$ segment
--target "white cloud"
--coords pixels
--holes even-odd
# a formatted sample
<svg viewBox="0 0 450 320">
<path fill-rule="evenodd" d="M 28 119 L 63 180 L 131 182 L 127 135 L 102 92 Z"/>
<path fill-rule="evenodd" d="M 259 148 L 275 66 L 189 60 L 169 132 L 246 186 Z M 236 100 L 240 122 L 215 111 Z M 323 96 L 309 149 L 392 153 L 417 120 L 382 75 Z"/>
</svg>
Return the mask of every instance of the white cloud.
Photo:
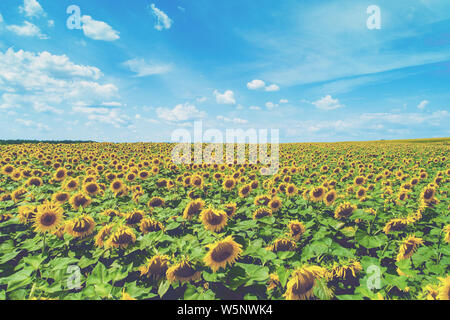
<svg viewBox="0 0 450 320">
<path fill-rule="evenodd" d="M 314 105 L 319 109 L 324 110 L 332 110 L 344 107 L 344 105 L 340 104 L 338 99 L 333 99 L 330 95 L 326 95 L 326 96 L 312 103 Z"/>
<path fill-rule="evenodd" d="M 156 8 L 155 4 L 151 4 L 150 9 L 151 9 L 151 13 L 157 18 L 157 21 L 154 27 L 156 30 L 161 31 L 164 29 L 170 29 L 171 26 L 173 22 L 163 11 L 157 8 Z"/>
<path fill-rule="evenodd" d="M 220 104 L 232 104 L 230 105 L 236 104 L 236 101 L 234 97 L 234 92 L 230 90 L 226 90 L 222 95 L 217 89 L 216 91 L 215 89 L 214 94 L 216 98 L 216 102 Z"/>
<path fill-rule="evenodd" d="M 114 101 L 109 101 L 111 102 L 102 102 L 101 104 L 102 106 L 111 107 L 121 107 L 122 105 L 122 103 Z"/>
<path fill-rule="evenodd" d="M 262 109 L 258 106 L 250 106 L 249 108 L 252 110 L 260 110 Z"/>
<path fill-rule="evenodd" d="M 231 122 L 237 124 L 244 124 L 248 123 L 248 121 L 244 119 L 238 118 L 230 118 L 219 115 L 219 116 L 216 117 L 217 119 L 218 120 L 226 122 Z"/>
<path fill-rule="evenodd" d="M 206 97 L 199 97 L 195 99 L 197 100 L 196 101 L 200 103 L 207 101 L 209 99 Z"/>
<path fill-rule="evenodd" d="M 42 39 L 46 39 L 48 38 L 46 35 L 42 34 L 40 28 L 35 25 L 34 24 L 27 21 L 24 21 L 23 25 L 8 25 L 6 28 L 11 31 L 20 36 L 34 37 L 38 37 Z"/>
<path fill-rule="evenodd" d="M 256 90 L 261 89 L 265 87 L 265 82 L 261 80 L 257 79 L 247 83 L 247 88 L 251 90 Z"/>
<path fill-rule="evenodd" d="M 158 64 L 147 62 L 143 59 L 133 59 L 126 61 L 122 64 L 135 73 L 137 77 L 141 77 L 158 74 L 163 74 L 168 72 L 172 69 L 172 65 L 166 64 Z"/>
<path fill-rule="evenodd" d="M 86 116 L 89 121 L 85 124 L 89 125 L 95 122 L 103 123 L 112 125 L 117 128 L 126 126 L 130 124 L 129 117 L 125 115 L 118 109 L 103 108 L 87 107 L 72 107 L 72 113 L 77 114 L 82 114 L 86 115 Z"/>
<path fill-rule="evenodd" d="M 287 99 L 280 99 L 279 103 L 281 104 L 285 104 L 289 102 Z"/>
<path fill-rule="evenodd" d="M 268 86 L 265 89 L 265 91 L 270 92 L 279 91 L 279 86 L 275 84 L 272 84 Z"/>
<path fill-rule="evenodd" d="M 206 117 L 206 113 L 197 109 L 195 106 L 187 102 L 186 103 L 177 105 L 173 109 L 159 108 L 156 109 L 157 116 L 161 119 L 172 122 L 177 122 L 186 121 L 194 119 L 202 118 Z"/>
<path fill-rule="evenodd" d="M 47 23 L 48 27 L 54 27 L 55 25 L 55 24 L 54 20 L 48 20 Z"/>
<path fill-rule="evenodd" d="M 422 110 L 423 109 L 429 104 L 429 101 L 425 100 L 421 101 L 419 105 L 418 104 L 417 108 Z"/>
<path fill-rule="evenodd" d="M 272 109 L 279 106 L 279 105 L 272 102 L 267 102 L 265 105 L 268 109 Z"/>
<path fill-rule="evenodd" d="M 0 23 L 1 25 L 4 21 L 2 14 L 0 12 Z"/>
<path fill-rule="evenodd" d="M 31 127 L 37 129 L 35 130 L 44 131 L 50 131 L 50 130 L 49 126 L 46 125 L 39 122 L 33 122 L 35 121 L 24 119 L 19 118 L 15 119 L 15 123 L 16 122 L 23 125 L 27 127 Z"/>
<path fill-rule="evenodd" d="M 83 33 L 88 37 L 95 40 L 114 41 L 120 38 L 119 32 L 115 30 L 109 25 L 102 21 L 98 21 L 91 18 L 93 17 L 84 14 L 81 18 Z"/>
<path fill-rule="evenodd" d="M 19 9 L 20 12 L 25 14 L 25 16 L 30 17 L 35 17 L 43 15 L 45 15 L 45 13 L 43 9 L 37 0 L 24 0 L 23 6 L 20 6 Z"/>
<path fill-rule="evenodd" d="M 16 52 L 11 48 L 4 52 L 0 52 L 0 89 L 3 93 L 0 97 L 0 109 L 10 109 L 19 108 L 41 112 L 61 114 L 64 108 L 76 106 L 83 107 L 101 104 L 106 101 L 111 101 L 118 96 L 118 90 L 116 86 L 110 83 L 101 83 L 97 81 L 103 75 L 97 67 L 77 65 L 64 55 L 53 55 L 48 52 L 35 53 L 21 50 Z"/>
</svg>

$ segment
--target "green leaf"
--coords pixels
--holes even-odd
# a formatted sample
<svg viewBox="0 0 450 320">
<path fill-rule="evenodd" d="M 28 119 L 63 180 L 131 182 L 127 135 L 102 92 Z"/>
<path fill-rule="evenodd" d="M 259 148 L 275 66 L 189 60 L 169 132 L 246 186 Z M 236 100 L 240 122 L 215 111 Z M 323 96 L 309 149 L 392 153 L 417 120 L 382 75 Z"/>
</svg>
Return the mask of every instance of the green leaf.
<svg viewBox="0 0 450 320">
<path fill-rule="evenodd" d="M 170 282 L 167 280 L 162 280 L 160 284 L 158 290 L 158 295 L 162 298 L 168 290 L 170 287 Z"/>
</svg>

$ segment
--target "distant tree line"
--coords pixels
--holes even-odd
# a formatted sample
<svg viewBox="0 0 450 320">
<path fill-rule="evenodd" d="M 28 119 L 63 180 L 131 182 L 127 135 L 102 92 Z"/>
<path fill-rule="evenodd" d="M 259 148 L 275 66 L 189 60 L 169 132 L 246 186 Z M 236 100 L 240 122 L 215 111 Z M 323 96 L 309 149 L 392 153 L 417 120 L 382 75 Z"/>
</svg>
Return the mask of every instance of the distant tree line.
<svg viewBox="0 0 450 320">
<path fill-rule="evenodd" d="M 16 140 L 0 140 L 0 145 L 22 144 L 27 144 L 25 143 L 34 144 L 42 143 L 57 144 L 69 144 L 88 143 L 92 143 L 96 141 L 92 141 L 72 140 L 53 140 L 49 141 L 39 140 L 22 140 L 18 139 Z"/>
</svg>

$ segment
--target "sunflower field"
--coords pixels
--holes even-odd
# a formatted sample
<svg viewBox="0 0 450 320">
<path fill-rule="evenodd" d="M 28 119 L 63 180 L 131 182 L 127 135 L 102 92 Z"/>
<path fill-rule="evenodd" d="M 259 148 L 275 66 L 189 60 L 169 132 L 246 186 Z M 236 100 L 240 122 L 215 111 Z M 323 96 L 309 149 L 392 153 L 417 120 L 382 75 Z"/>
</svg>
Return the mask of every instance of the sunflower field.
<svg viewBox="0 0 450 320">
<path fill-rule="evenodd" d="M 392 141 L 316 144 L 280 144 L 280 167 L 277 173 L 269 176 L 262 174 L 262 165 L 258 163 L 175 164 L 171 159 L 172 143 L 134 143 L 22 144 L 0 145 L 0 299 L 163 299 L 202 300 L 256 299 L 265 300 L 324 299 L 448 300 L 450 295 L 450 202 L 448 197 L 450 189 L 449 141 Z"/>
</svg>

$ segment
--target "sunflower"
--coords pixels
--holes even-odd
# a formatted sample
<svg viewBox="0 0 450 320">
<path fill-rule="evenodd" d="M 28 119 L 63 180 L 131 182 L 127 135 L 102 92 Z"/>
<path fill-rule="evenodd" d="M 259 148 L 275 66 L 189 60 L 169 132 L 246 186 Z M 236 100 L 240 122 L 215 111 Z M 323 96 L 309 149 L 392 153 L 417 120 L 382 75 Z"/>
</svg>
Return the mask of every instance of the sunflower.
<svg viewBox="0 0 450 320">
<path fill-rule="evenodd" d="M 441 282 L 441 284 L 438 290 L 439 293 L 437 297 L 438 300 L 450 300 L 450 276 L 445 277 L 447 278 L 439 278 L 439 279 Z"/>
<path fill-rule="evenodd" d="M 335 279 L 347 280 L 349 279 L 356 278 L 357 274 L 358 273 L 362 271 L 362 267 L 359 261 L 350 261 L 350 262 L 345 264 L 341 264 L 335 263 L 330 273 L 330 278 Z"/>
<path fill-rule="evenodd" d="M 92 234 L 94 230 L 96 224 L 93 218 L 88 215 L 84 214 L 82 215 L 77 217 L 72 219 L 72 220 L 67 221 L 65 225 L 65 231 L 70 234 L 75 238 L 83 238 L 88 236 Z"/>
<path fill-rule="evenodd" d="M 191 181 L 192 186 L 197 187 L 195 188 L 202 188 L 204 184 L 204 180 L 203 180 L 202 176 L 198 175 L 193 175 Z"/>
<path fill-rule="evenodd" d="M 20 206 L 18 210 L 19 217 L 19 221 L 23 224 L 25 224 L 35 221 L 35 217 L 38 211 L 38 207 L 34 206 L 27 205 L 23 206 Z"/>
<path fill-rule="evenodd" d="M 52 201 L 60 205 L 64 204 L 66 202 L 70 199 L 70 197 L 69 193 L 65 192 L 59 192 L 52 195 Z"/>
<path fill-rule="evenodd" d="M 113 228 L 113 225 L 111 224 L 107 224 L 101 228 L 94 238 L 95 241 L 95 245 L 98 247 L 103 247 L 105 244 L 106 239 L 109 237 Z"/>
<path fill-rule="evenodd" d="M 13 215 L 12 214 L 0 213 L 0 223 L 6 222 L 7 221 L 11 219 L 12 217 L 13 219 Z"/>
<path fill-rule="evenodd" d="M 25 199 L 25 195 L 29 192 L 24 188 L 20 188 L 15 190 L 11 193 L 11 197 L 15 204 L 16 203 L 23 201 Z"/>
<path fill-rule="evenodd" d="M 138 177 L 143 180 L 146 180 L 150 175 L 151 174 L 147 171 L 145 170 L 143 170 L 138 173 Z"/>
<path fill-rule="evenodd" d="M 154 220 L 150 218 L 144 218 L 146 219 L 142 219 L 140 223 L 140 229 L 143 234 L 146 234 L 150 232 L 164 231 L 164 227 L 162 223 Z"/>
<path fill-rule="evenodd" d="M 201 211 L 200 215 L 200 219 L 204 225 L 205 229 L 215 232 L 220 232 L 227 224 L 228 216 L 225 211 L 218 210 L 214 210 L 210 208 Z"/>
<path fill-rule="evenodd" d="M 249 184 L 245 184 L 247 185 L 244 185 L 240 188 L 239 189 L 238 193 L 239 197 L 244 198 L 245 198 L 250 194 L 251 190 L 251 186 Z"/>
<path fill-rule="evenodd" d="M 153 197 L 149 200 L 148 205 L 148 207 L 152 209 L 159 207 L 163 207 L 165 204 L 165 202 L 163 198 L 159 197 Z"/>
<path fill-rule="evenodd" d="M 295 250 L 297 246 L 295 242 L 289 239 L 285 238 L 279 238 L 281 239 L 276 239 L 272 245 L 268 247 L 266 249 L 274 252 L 289 251 L 293 251 Z"/>
<path fill-rule="evenodd" d="M 410 235 L 402 241 L 402 243 L 399 249 L 399 252 L 397 256 L 397 261 L 408 259 L 413 255 L 419 245 L 423 244 L 423 240 L 421 238 L 417 238 L 413 235 Z"/>
<path fill-rule="evenodd" d="M 445 242 L 450 243 L 450 225 L 446 225 L 443 230 L 444 234 L 444 238 Z"/>
<path fill-rule="evenodd" d="M 302 222 L 301 222 L 297 220 L 293 220 L 295 221 L 290 221 L 288 225 L 289 232 L 289 236 L 293 238 L 295 241 L 299 241 L 302 235 L 305 233 L 306 229 Z"/>
<path fill-rule="evenodd" d="M 311 190 L 309 195 L 311 200 L 314 202 L 317 202 L 322 201 L 322 200 L 325 195 L 325 188 L 321 186 L 317 187 L 316 187 Z"/>
<path fill-rule="evenodd" d="M 89 182 L 85 184 L 84 184 L 82 188 L 83 192 L 92 197 L 93 196 L 95 196 L 101 193 L 101 189 L 99 185 L 95 182 Z"/>
<path fill-rule="evenodd" d="M 91 204 L 92 200 L 89 196 L 85 195 L 82 193 L 76 193 L 78 194 L 74 194 L 70 199 L 69 202 L 74 210 L 78 210 L 80 207 L 85 208 Z"/>
<path fill-rule="evenodd" d="M 325 269 L 317 266 L 305 266 L 295 270 L 292 274 L 290 279 L 287 284 L 287 289 L 284 295 L 287 300 L 304 300 L 308 299 L 313 296 L 313 291 L 316 284 L 316 279 L 323 277 L 325 274 Z"/>
<path fill-rule="evenodd" d="M 113 218 L 116 217 L 120 217 L 124 215 L 117 210 L 113 209 L 106 209 L 106 210 L 101 212 L 100 214 L 106 216 Z"/>
<path fill-rule="evenodd" d="M 297 187 L 293 184 L 288 184 L 287 188 L 286 186 L 286 191 L 285 191 L 287 196 L 290 197 L 291 197 L 297 194 Z"/>
<path fill-rule="evenodd" d="M 77 179 L 71 178 L 73 179 L 69 179 L 65 184 L 63 188 L 67 191 L 74 191 L 78 189 L 79 185 L 79 183 Z"/>
<path fill-rule="evenodd" d="M 123 288 L 122 292 L 122 296 L 121 300 L 136 300 L 136 299 L 132 297 L 129 293 L 125 292 L 125 288 Z"/>
<path fill-rule="evenodd" d="M 352 215 L 352 214 L 357 208 L 356 206 L 351 204 L 347 202 L 342 204 L 337 207 L 334 213 L 334 217 L 337 219 L 340 219 L 347 218 Z"/>
<path fill-rule="evenodd" d="M 169 264 L 169 256 L 165 255 L 156 255 L 152 257 L 153 258 L 147 260 L 147 263 L 139 268 L 140 274 L 141 276 L 145 276 L 149 278 L 157 280 L 166 274 Z"/>
<path fill-rule="evenodd" d="M 1 173 L 5 175 L 10 175 L 13 171 L 14 173 L 15 168 L 11 165 L 8 164 L 8 165 L 3 166 L 1 170 Z"/>
<path fill-rule="evenodd" d="M 367 189 L 363 187 L 359 187 L 356 193 L 357 198 L 360 199 L 364 199 L 367 193 Z"/>
<path fill-rule="evenodd" d="M 201 279 L 201 271 L 197 271 L 192 263 L 189 260 L 185 259 L 180 262 L 168 268 L 166 275 L 167 279 L 172 283 L 178 281 L 182 283 L 183 282 L 197 281 Z"/>
<path fill-rule="evenodd" d="M 253 219 L 255 220 L 263 218 L 263 217 L 272 216 L 272 210 L 269 208 L 265 207 L 261 207 L 257 209 L 256 209 L 253 214 Z"/>
<path fill-rule="evenodd" d="M 407 218 L 394 218 L 387 222 L 384 228 L 383 227 L 383 231 L 385 234 L 389 234 L 392 231 L 399 231 L 404 229 L 407 225 L 411 223 L 411 222 L 412 221 Z"/>
<path fill-rule="evenodd" d="M 205 205 L 205 203 L 203 200 L 199 199 L 195 200 L 190 201 L 186 207 L 183 212 L 183 218 L 187 220 L 190 220 L 194 218 L 192 217 L 199 215 Z"/>
<path fill-rule="evenodd" d="M 235 242 L 232 236 L 229 236 L 224 239 L 217 242 L 206 246 L 209 250 L 203 260 L 207 266 L 211 268 L 214 273 L 221 268 L 226 268 L 227 264 L 231 266 L 239 257 L 242 252 L 242 245 Z"/>
<path fill-rule="evenodd" d="M 237 210 L 237 207 L 236 203 L 228 203 L 224 205 L 225 209 L 224 209 L 228 217 L 228 218 L 232 218 L 235 214 Z"/>
<path fill-rule="evenodd" d="M 267 206 L 271 199 L 270 196 L 266 195 L 257 195 L 254 200 L 254 204 L 257 206 Z"/>
<path fill-rule="evenodd" d="M 270 291 L 271 291 L 277 288 L 282 288 L 282 285 L 279 278 L 277 274 L 273 274 L 273 273 L 269 275 L 269 279 L 267 283 L 267 290 Z"/>
<path fill-rule="evenodd" d="M 329 206 L 333 204 L 337 197 L 337 194 L 335 190 L 330 190 L 330 191 L 326 193 L 324 198 L 323 200 L 326 205 Z"/>
<path fill-rule="evenodd" d="M 116 179 L 112 181 L 110 185 L 110 189 L 113 193 L 117 195 L 118 194 L 124 190 L 125 186 L 121 179 Z"/>
<path fill-rule="evenodd" d="M 27 186 L 34 186 L 39 187 L 43 185 L 44 184 L 42 179 L 39 177 L 31 177 L 27 180 L 26 185 Z"/>
<path fill-rule="evenodd" d="M 268 205 L 272 212 L 276 212 L 280 210 L 282 206 L 282 202 L 280 198 L 276 197 L 273 197 L 271 201 L 270 201 Z"/>
<path fill-rule="evenodd" d="M 433 187 L 428 187 L 428 186 L 423 189 L 421 194 L 420 197 L 424 202 L 429 203 L 433 201 L 436 191 L 437 190 Z"/>
<path fill-rule="evenodd" d="M 231 191 L 236 185 L 236 180 L 232 177 L 228 177 L 223 180 L 222 185 L 223 189 L 227 191 Z"/>
<path fill-rule="evenodd" d="M 67 176 L 67 169 L 63 168 L 58 168 L 60 169 L 57 169 L 53 176 L 53 180 L 59 182 L 63 181 Z"/>
<path fill-rule="evenodd" d="M 129 245 L 135 243 L 136 239 L 136 237 L 134 231 L 130 227 L 121 225 L 118 228 L 105 243 L 106 247 L 121 248 L 125 248 Z"/>
<path fill-rule="evenodd" d="M 366 181 L 366 178 L 363 176 L 359 176 L 354 179 L 354 184 L 358 186 L 362 186 Z"/>
</svg>

